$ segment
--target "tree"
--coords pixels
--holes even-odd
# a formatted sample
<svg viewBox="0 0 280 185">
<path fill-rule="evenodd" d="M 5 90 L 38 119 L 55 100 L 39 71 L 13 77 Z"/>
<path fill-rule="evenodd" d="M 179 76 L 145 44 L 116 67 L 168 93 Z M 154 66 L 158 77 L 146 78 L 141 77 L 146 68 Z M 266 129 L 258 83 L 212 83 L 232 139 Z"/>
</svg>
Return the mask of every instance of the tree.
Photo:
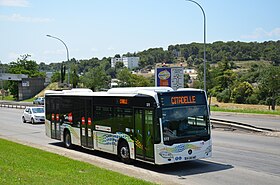
<svg viewBox="0 0 280 185">
<path fill-rule="evenodd" d="M 218 62 L 218 66 L 212 69 L 212 72 L 208 75 L 211 75 L 212 83 L 215 84 L 211 86 L 214 88 L 215 88 L 215 94 L 220 93 L 226 89 L 230 89 L 236 79 L 237 74 L 232 71 L 230 63 L 227 61 L 221 61 L 223 62 Z"/>
<path fill-rule="evenodd" d="M 121 58 L 120 54 L 117 54 L 113 57 L 117 58 Z"/>
<path fill-rule="evenodd" d="M 275 110 L 276 99 L 280 96 L 280 66 L 270 66 L 265 68 L 264 68 L 260 75 L 261 77 L 259 81 L 260 85 L 259 87 L 260 91 L 265 92 L 262 94 L 266 94 L 266 97 L 261 97 L 264 99 L 271 99 L 271 101 L 269 103 L 270 106 L 271 104 L 272 110 Z"/>
<path fill-rule="evenodd" d="M 18 74 L 27 74 L 29 78 L 30 77 L 45 77 L 45 73 L 39 72 L 39 66 L 36 62 L 32 60 L 28 60 L 29 57 L 31 57 L 31 55 L 27 54 L 19 56 L 22 58 L 18 58 L 17 61 L 9 63 L 9 73 Z M 12 95 L 17 99 L 18 99 L 18 82 L 10 81 L 9 84 L 9 88 Z"/>
<path fill-rule="evenodd" d="M 104 66 L 99 66 L 91 69 L 87 72 L 81 77 L 81 81 L 84 85 L 84 86 L 93 90 L 93 91 L 97 91 L 104 88 L 107 89 L 109 88 L 110 78 L 111 77 L 108 77 L 104 69 Z"/>
<path fill-rule="evenodd" d="M 140 76 L 133 74 L 127 69 L 126 68 L 118 71 L 117 76 L 118 80 L 120 80 L 119 85 L 119 86 L 124 87 L 142 87 L 151 86 L 150 80 L 142 76 Z"/>
<path fill-rule="evenodd" d="M 132 85 L 132 75 L 130 71 L 126 68 L 122 69 L 120 69 L 117 73 L 117 79 L 120 80 L 119 85 L 119 86 L 124 87 L 131 87 Z"/>
<path fill-rule="evenodd" d="M 123 62 L 116 62 L 115 67 L 116 69 L 120 69 L 124 67 L 124 66 Z"/>
<path fill-rule="evenodd" d="M 60 74 L 60 82 L 63 83 L 65 79 L 66 69 L 66 67 L 62 62 L 61 67 L 60 71 L 61 69 Z"/>
<path fill-rule="evenodd" d="M 30 77 L 45 77 L 45 73 L 39 72 L 39 65 L 35 62 L 37 61 L 29 60 L 27 59 L 32 56 L 27 54 L 25 55 L 21 55 L 21 58 L 18 58 L 16 62 L 11 62 L 9 65 L 9 73 L 18 74 L 26 74 Z"/>
<path fill-rule="evenodd" d="M 239 83 L 233 90 L 232 94 L 232 98 L 235 103 L 248 103 L 248 100 L 247 100 L 253 93 L 253 87 L 250 83 L 246 82 L 241 82 L 243 83 Z"/>
<path fill-rule="evenodd" d="M 77 66 L 74 64 L 72 64 L 70 70 L 71 71 L 70 76 L 70 82 L 73 86 L 73 88 L 76 88 L 79 81 L 79 77 L 77 73 Z"/>
<path fill-rule="evenodd" d="M 57 70 L 56 72 L 52 74 L 51 78 L 51 82 L 54 83 L 55 82 L 59 82 L 60 78 L 60 74 Z"/>
</svg>

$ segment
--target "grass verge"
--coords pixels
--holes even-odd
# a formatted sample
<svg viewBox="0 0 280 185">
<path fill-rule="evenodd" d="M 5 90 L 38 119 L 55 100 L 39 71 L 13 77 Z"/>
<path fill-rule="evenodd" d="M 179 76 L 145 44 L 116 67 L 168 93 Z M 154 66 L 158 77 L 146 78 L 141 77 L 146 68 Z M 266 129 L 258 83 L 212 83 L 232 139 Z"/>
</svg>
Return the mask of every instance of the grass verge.
<svg viewBox="0 0 280 185">
<path fill-rule="evenodd" d="M 237 109 L 230 108 L 226 108 L 211 106 L 211 111 L 224 112 L 231 112 L 240 113 L 255 114 L 259 114 L 276 115 L 280 115 L 280 111 L 278 110 L 273 111 L 271 110 L 263 110 L 253 109 L 249 109 L 235 108 Z"/>
<path fill-rule="evenodd" d="M 0 99 L 2 100 L 6 100 L 13 101 L 14 99 L 15 98 L 11 95 L 7 96 L 2 97 L 2 95 Z"/>
<path fill-rule="evenodd" d="M 70 159 L 62 156 L 19 144 L 5 140 L 0 138 L 0 184 L 49 184 L 57 184 L 61 185 L 66 184 L 79 184 L 77 185 L 86 184 L 134 184 L 138 185 L 147 184 L 152 184 L 152 183 L 130 177 L 111 171 L 99 168 L 90 164 Z"/>
</svg>

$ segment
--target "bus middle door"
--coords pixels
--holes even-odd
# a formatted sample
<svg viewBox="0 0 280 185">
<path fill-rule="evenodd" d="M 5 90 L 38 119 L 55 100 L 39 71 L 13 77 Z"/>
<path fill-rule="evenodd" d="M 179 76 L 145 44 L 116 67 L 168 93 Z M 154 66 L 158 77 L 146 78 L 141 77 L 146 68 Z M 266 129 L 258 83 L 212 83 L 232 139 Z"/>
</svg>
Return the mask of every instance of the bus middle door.
<svg viewBox="0 0 280 185">
<path fill-rule="evenodd" d="M 53 104 L 54 108 L 54 113 L 52 113 L 51 118 L 51 137 L 52 139 L 56 139 L 61 140 L 60 126 L 61 122 L 60 113 L 60 99 L 58 98 L 54 98 L 51 100 L 51 104 Z"/>
<path fill-rule="evenodd" d="M 153 118 L 153 110 L 136 108 L 134 110 L 134 124 L 135 132 L 134 130 L 135 136 L 135 144 L 136 158 L 152 161 L 154 161 L 154 144 L 153 137 L 154 139 Z"/>
<path fill-rule="evenodd" d="M 84 102 L 83 110 L 83 115 L 81 119 L 80 131 L 81 135 L 81 145 L 88 148 L 93 148 L 93 131 L 92 114 L 93 110 L 92 99 L 90 98 L 85 98 L 83 102 Z"/>
</svg>

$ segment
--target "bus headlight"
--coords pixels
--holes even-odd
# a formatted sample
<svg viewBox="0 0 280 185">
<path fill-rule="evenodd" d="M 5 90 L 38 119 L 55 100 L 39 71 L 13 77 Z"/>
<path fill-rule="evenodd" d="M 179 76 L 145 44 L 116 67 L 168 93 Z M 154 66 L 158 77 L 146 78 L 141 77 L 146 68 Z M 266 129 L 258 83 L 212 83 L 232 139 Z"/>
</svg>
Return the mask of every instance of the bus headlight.
<svg viewBox="0 0 280 185">
<path fill-rule="evenodd" d="M 173 158 L 173 156 L 170 152 L 164 151 L 160 152 L 159 155 L 163 158 Z"/>
</svg>

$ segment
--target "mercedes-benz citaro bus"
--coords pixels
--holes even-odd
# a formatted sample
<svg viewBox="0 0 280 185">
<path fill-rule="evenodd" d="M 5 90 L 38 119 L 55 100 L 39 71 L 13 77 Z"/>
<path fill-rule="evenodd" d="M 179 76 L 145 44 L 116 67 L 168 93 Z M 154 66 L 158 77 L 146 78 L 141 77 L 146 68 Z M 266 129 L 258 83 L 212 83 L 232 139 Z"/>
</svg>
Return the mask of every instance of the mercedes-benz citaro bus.
<svg viewBox="0 0 280 185">
<path fill-rule="evenodd" d="M 186 161 L 211 157 L 212 152 L 211 129 L 209 115 L 209 110 L 206 95 L 203 90 L 185 88 L 174 91 L 171 87 L 131 87 L 127 88 L 112 88 L 105 92 L 93 92 L 89 89 L 77 89 L 57 91 L 46 91 L 45 96 L 45 117 L 46 135 L 50 137 L 64 142 L 66 147 L 71 148 L 74 144 L 89 149 L 98 150 L 118 155 L 123 162 L 128 163 L 134 160 L 139 160 L 159 165 Z"/>
</svg>

